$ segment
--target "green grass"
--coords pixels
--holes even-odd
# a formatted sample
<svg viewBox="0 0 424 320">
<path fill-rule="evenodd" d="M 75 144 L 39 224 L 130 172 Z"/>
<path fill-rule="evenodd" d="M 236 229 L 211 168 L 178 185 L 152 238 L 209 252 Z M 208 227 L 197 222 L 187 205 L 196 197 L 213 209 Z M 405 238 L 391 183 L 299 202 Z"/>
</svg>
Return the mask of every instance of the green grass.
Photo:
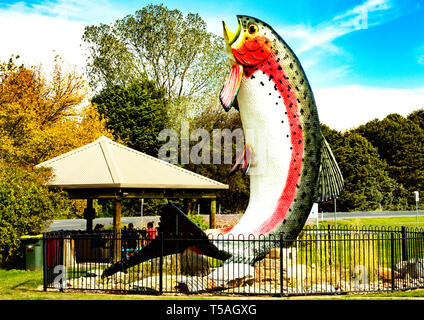
<svg viewBox="0 0 424 320">
<path fill-rule="evenodd" d="M 336 218 L 337 226 L 363 226 L 390 227 L 394 228 L 404 226 L 410 228 L 416 228 L 416 217 L 382 217 L 380 218 L 354 218 L 350 219 L 344 218 Z M 334 225 L 334 219 L 329 219 L 318 222 L 320 226 Z M 424 216 L 418 216 L 418 225 L 420 228 L 424 228 Z M 314 226 L 315 222 L 310 221 L 309 224 Z"/>
<path fill-rule="evenodd" d="M 391 300 L 392 299 L 424 299 L 424 290 L 415 290 L 398 292 L 381 294 L 353 295 L 338 295 L 290 297 L 285 297 L 281 298 L 264 296 L 264 297 L 233 296 L 217 295 L 213 294 L 209 295 L 175 295 L 151 296 L 145 295 L 82 293 L 69 291 L 63 292 L 42 291 L 42 271 L 6 270 L 0 268 L 0 300 L 194 300 L 228 300 L 230 299 L 243 300 L 338 300 L 377 299 Z"/>
<path fill-rule="evenodd" d="M 424 290 L 415 290 L 381 294 L 353 295 L 317 296 L 287 297 L 280 298 L 276 297 L 258 297 L 214 295 L 173 295 L 153 296 L 143 295 L 83 293 L 68 291 L 63 293 L 48 291 L 46 292 L 42 291 L 42 271 L 6 270 L 0 268 L 0 300 L 175 300 L 189 300 L 193 299 L 198 300 L 226 300 L 230 299 L 245 300 L 308 300 L 312 299 L 339 300 L 374 299 L 424 299 Z"/>
</svg>

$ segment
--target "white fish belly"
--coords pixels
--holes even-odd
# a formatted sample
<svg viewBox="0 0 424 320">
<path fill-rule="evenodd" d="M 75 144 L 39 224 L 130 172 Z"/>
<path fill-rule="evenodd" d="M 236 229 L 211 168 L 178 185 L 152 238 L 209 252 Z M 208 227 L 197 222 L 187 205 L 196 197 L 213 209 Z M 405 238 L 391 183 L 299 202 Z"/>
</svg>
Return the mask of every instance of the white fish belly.
<svg viewBox="0 0 424 320">
<path fill-rule="evenodd" d="M 255 161 L 249 169 L 250 181 L 250 196 L 248 206 L 240 222 L 229 232 L 234 235 L 242 234 L 247 235 L 253 232 L 264 221 L 272 216 L 285 185 L 289 170 L 292 151 L 291 147 L 290 128 L 283 99 L 274 87 L 274 83 L 269 77 L 258 70 L 254 75 L 255 79 L 243 78 L 237 98 L 246 142 L 252 146 L 255 154 Z"/>
</svg>

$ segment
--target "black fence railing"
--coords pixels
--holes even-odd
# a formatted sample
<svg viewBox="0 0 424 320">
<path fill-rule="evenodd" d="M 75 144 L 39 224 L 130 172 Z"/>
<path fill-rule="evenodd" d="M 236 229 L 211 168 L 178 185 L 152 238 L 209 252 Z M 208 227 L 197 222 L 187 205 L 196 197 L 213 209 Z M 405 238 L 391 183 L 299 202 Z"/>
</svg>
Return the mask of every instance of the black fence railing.
<svg viewBox="0 0 424 320">
<path fill-rule="evenodd" d="M 200 293 L 285 296 L 292 295 L 353 293 L 360 292 L 382 292 L 420 288 L 424 288 L 424 229 L 362 227 L 360 228 L 327 226 L 327 228 L 306 227 L 295 240 L 284 240 L 281 236 L 269 237 L 208 237 L 218 246 L 224 247 L 240 259 L 224 261 L 202 255 L 196 247 L 187 246 L 187 239 L 165 238 L 160 234 L 155 241 L 161 241 L 157 254 L 152 258 L 106 277 L 102 277 L 104 270 L 123 258 L 136 254 L 146 246 L 150 240 L 141 236 L 130 240 L 121 235 L 117 236 L 112 233 L 52 232 L 44 234 L 44 289 L 53 288 L 64 290 L 93 290 L 98 291 L 152 294 L 173 293 Z M 268 253 L 256 261 L 249 264 L 234 261 L 251 261 L 245 255 L 251 252 L 258 252 L 266 249 Z M 163 255 L 163 248 L 175 247 L 176 254 Z M 193 239 L 198 244 L 209 239 Z"/>
</svg>

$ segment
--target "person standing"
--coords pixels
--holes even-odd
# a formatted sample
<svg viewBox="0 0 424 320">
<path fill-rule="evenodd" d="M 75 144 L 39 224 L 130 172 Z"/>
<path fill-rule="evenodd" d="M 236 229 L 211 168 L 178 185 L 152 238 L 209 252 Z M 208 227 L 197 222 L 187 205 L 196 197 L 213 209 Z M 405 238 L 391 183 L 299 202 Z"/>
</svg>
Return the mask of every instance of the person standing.
<svg viewBox="0 0 424 320">
<path fill-rule="evenodd" d="M 156 228 L 154 226 L 153 222 L 149 222 L 147 225 L 146 235 L 147 239 L 147 243 L 149 243 L 153 240 L 158 236 L 158 232 Z"/>
</svg>

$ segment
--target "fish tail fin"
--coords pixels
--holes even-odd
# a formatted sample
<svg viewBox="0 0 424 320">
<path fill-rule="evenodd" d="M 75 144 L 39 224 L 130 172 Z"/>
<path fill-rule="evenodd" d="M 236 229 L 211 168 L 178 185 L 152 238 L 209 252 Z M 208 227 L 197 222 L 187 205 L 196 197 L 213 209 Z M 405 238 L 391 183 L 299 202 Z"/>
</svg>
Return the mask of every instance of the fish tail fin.
<svg viewBox="0 0 424 320">
<path fill-rule="evenodd" d="M 342 191 L 344 187 L 344 183 L 343 176 L 329 145 L 325 138 L 323 138 L 321 149 L 321 157 L 319 173 L 317 182 L 317 186 L 315 198 L 315 202 L 321 202 L 326 201 L 337 198 L 337 197 Z"/>
<path fill-rule="evenodd" d="M 170 201 L 161 214 L 158 232 L 158 236 L 154 239 L 145 247 L 128 257 L 122 259 L 104 270 L 102 278 L 109 276 L 120 271 L 124 271 L 129 268 L 150 259 L 177 253 L 181 253 L 189 247 L 196 248 L 199 253 L 222 260 L 227 260 L 231 255 L 226 252 L 219 250 L 208 237 L 202 229 L 196 224 L 177 207 Z"/>
</svg>

